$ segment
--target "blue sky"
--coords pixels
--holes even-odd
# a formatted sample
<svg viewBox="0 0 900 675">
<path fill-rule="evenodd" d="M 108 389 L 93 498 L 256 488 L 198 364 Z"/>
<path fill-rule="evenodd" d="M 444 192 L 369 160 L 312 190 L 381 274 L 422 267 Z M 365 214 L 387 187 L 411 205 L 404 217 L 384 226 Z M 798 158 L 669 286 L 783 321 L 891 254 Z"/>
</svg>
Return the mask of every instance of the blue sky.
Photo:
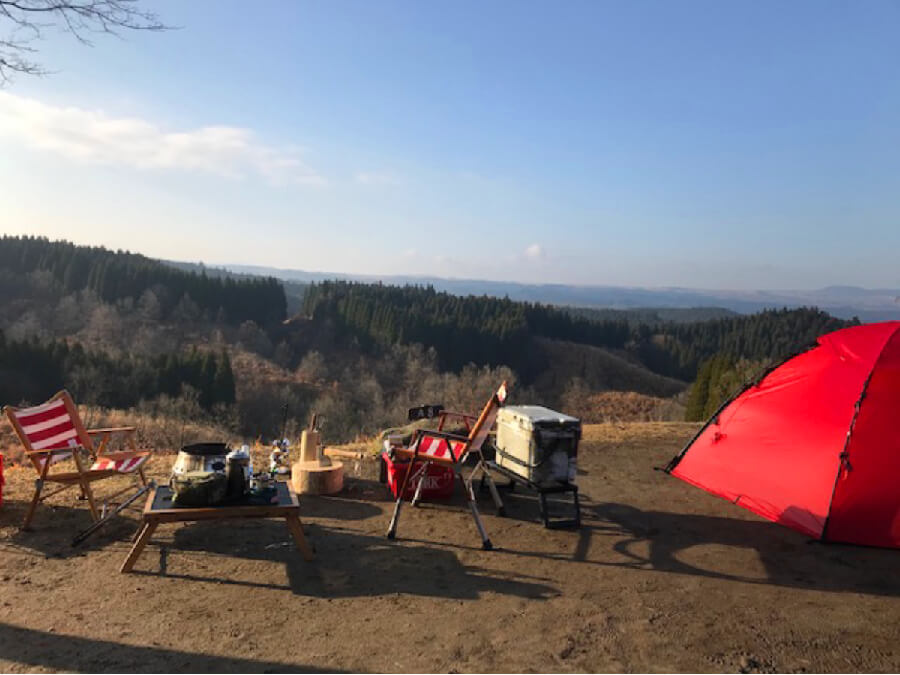
<svg viewBox="0 0 900 675">
<path fill-rule="evenodd" d="M 144 3 L 179 31 L 97 38 L 92 49 L 52 30 L 39 45 L 42 65 L 59 72 L 44 78 L 19 77 L 0 91 L 0 215 L 6 233 L 36 233 L 176 259 L 375 274 L 418 274 L 540 282 L 720 288 L 812 288 L 836 283 L 900 288 L 900 77 L 900 4 L 894 1 L 840 2 L 270 2 L 175 0 Z"/>
</svg>

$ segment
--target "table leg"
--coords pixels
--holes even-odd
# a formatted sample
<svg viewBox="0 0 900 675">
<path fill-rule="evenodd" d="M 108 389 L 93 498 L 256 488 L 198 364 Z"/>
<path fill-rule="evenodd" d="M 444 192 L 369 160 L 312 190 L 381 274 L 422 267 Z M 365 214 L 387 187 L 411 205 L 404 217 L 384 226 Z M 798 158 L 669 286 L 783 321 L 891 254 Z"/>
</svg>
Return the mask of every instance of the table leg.
<svg viewBox="0 0 900 675">
<path fill-rule="evenodd" d="M 144 547 L 157 527 L 158 523 L 154 521 L 150 521 L 144 524 L 126 559 L 120 568 L 120 572 L 126 573 L 131 571 L 137 559 L 140 555 Z"/>
<path fill-rule="evenodd" d="M 312 561 L 315 557 L 307 542 L 303 532 L 301 523 L 298 516 L 294 515 L 289 515 L 285 517 L 287 526 L 293 538 L 298 549 L 306 561 Z"/>
</svg>

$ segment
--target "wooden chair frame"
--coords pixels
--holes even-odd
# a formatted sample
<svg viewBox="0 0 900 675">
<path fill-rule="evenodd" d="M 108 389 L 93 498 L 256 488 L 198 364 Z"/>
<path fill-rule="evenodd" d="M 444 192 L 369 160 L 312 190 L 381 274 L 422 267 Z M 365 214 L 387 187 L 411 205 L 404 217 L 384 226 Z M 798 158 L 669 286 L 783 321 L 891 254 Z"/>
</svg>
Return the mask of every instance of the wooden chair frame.
<svg viewBox="0 0 900 675">
<path fill-rule="evenodd" d="M 403 482 L 398 491 L 394 509 L 386 537 L 394 540 L 404 494 L 410 480 L 419 479 L 411 504 L 415 507 L 419 503 L 428 468 L 433 463 L 450 467 L 463 486 L 468 504 L 485 551 L 493 547 L 480 516 L 477 506 L 474 482 L 480 475 L 486 480 L 499 515 L 505 515 L 505 509 L 496 486 L 486 464 L 481 448 L 496 418 L 496 414 L 506 397 L 507 383 L 503 383 L 491 397 L 478 417 L 450 411 L 441 411 L 437 430 L 416 430 L 408 447 L 392 447 L 394 457 L 409 460 Z M 449 457 L 438 457 L 431 455 L 420 455 L 421 442 L 427 438 L 444 440 L 449 448 Z M 461 418 L 469 433 L 464 436 L 443 431 L 444 423 L 451 418 Z M 471 454 L 478 458 L 476 464 L 466 479 L 462 474 L 462 468 Z M 420 457 L 423 461 L 422 466 L 413 474 L 413 468 Z M 463 443 L 458 455 L 453 450 L 453 443 Z"/>
<path fill-rule="evenodd" d="M 12 406 L 4 406 L 4 411 L 25 450 L 25 454 L 39 475 L 35 482 L 35 491 L 22 525 L 22 530 L 28 530 L 38 505 L 46 499 L 72 487 L 80 487 L 82 498 L 88 501 L 91 518 L 96 522 L 102 518 L 111 499 L 133 489 L 127 487 L 108 496 L 103 506 L 102 512 L 98 511 L 91 483 L 119 475 L 129 475 L 113 469 L 90 469 L 91 464 L 100 459 L 116 461 L 151 455 L 151 450 L 138 450 L 135 438 L 135 427 L 118 427 L 87 429 L 82 422 L 76 406 L 67 390 L 62 390 L 45 402 L 51 403 L 61 399 L 77 433 L 77 444 L 71 447 L 54 449 L 34 449 L 15 414 L 22 409 Z M 51 468 L 55 458 L 69 455 L 74 461 L 76 471 L 52 473 Z M 130 450 L 113 452 L 107 451 L 109 440 L 120 434 Z M 143 487 L 148 483 L 141 464 L 134 473 Z M 42 494 L 46 482 L 59 484 L 58 489 Z M 81 456 L 83 450 L 90 456 L 91 463 L 86 469 Z M 95 447 L 95 438 L 100 442 Z"/>
</svg>

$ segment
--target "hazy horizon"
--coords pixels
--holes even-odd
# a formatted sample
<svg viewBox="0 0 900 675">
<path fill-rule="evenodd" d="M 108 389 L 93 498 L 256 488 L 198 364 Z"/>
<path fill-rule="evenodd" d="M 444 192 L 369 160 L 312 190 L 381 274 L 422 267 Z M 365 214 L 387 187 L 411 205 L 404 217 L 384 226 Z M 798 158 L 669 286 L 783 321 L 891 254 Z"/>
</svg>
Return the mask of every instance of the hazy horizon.
<svg viewBox="0 0 900 675">
<path fill-rule="evenodd" d="M 900 248 L 900 155 L 900 83 L 894 73 L 900 54 L 896 31 L 900 7 L 884 0 L 853 6 L 838 2 L 756 3 L 469 3 L 446 5 L 406 2 L 265 3 L 248 10 L 245 2 L 148 0 L 141 3 L 181 30 L 97 40 L 89 49 L 67 35 L 48 31 L 37 55 L 54 74 L 40 78 L 19 77 L 0 90 L 0 192 L 5 197 L 2 230 L 136 251 L 157 258 L 377 276 L 404 275 L 539 284 L 721 290 L 814 290 L 832 286 L 900 288 L 897 253 Z"/>
</svg>

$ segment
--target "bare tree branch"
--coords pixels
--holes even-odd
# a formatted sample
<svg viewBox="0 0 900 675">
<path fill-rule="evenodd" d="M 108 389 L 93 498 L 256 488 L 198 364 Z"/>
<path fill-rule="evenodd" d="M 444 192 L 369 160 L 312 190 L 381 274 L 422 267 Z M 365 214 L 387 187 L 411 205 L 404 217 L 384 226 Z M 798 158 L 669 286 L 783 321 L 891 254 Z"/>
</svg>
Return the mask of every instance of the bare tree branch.
<svg viewBox="0 0 900 675">
<path fill-rule="evenodd" d="M 56 26 L 71 34 L 84 45 L 91 46 L 90 35 L 99 33 L 117 35 L 124 30 L 161 31 L 172 28 L 163 23 L 155 13 L 141 9 L 138 0 L 0 0 L 0 31 L 9 30 L 8 34 L 0 38 L 0 87 L 10 80 L 13 74 L 42 75 L 49 73 L 40 64 L 32 60 L 30 56 L 38 51 L 30 43 L 42 38 L 44 29 Z"/>
</svg>

